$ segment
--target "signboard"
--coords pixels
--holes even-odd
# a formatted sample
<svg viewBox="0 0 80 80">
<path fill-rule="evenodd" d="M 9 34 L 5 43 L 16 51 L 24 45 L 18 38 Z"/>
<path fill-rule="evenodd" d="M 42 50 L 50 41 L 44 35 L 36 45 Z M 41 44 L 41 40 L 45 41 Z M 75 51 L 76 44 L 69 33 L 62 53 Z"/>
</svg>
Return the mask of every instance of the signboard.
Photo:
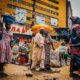
<svg viewBox="0 0 80 80">
<path fill-rule="evenodd" d="M 36 23 L 41 24 L 45 24 L 45 17 L 40 16 L 36 16 Z"/>
<path fill-rule="evenodd" d="M 26 18 L 27 10 L 20 8 L 16 8 L 15 17 L 16 22 L 24 24 L 25 22 L 26 24 Z"/>
<path fill-rule="evenodd" d="M 25 34 L 28 35 L 26 34 L 29 28 L 25 26 L 16 25 L 12 24 L 14 25 L 11 25 L 11 31 L 14 33 Z"/>
<path fill-rule="evenodd" d="M 51 18 L 51 25 L 57 26 L 58 24 L 58 19 L 54 18 Z"/>
</svg>

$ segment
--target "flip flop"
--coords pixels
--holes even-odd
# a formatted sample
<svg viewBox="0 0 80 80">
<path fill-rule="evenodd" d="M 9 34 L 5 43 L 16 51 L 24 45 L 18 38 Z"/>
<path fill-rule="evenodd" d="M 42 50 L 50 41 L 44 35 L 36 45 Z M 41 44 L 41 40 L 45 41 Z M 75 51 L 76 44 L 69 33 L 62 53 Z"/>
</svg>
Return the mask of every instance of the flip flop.
<svg viewBox="0 0 80 80">
<path fill-rule="evenodd" d="M 72 73 L 75 74 L 79 76 L 80 76 L 80 73 L 79 73 L 75 71 Z"/>
</svg>

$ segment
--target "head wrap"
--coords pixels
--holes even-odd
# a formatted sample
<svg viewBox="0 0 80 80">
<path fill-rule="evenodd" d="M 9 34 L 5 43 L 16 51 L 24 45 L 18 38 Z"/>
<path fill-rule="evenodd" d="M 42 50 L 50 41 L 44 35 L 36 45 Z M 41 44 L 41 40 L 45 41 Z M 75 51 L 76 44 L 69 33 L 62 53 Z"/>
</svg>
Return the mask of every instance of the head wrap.
<svg viewBox="0 0 80 80">
<path fill-rule="evenodd" d="M 73 24 L 80 24 L 80 17 L 76 17 L 74 16 L 69 19 L 71 19 Z"/>
</svg>

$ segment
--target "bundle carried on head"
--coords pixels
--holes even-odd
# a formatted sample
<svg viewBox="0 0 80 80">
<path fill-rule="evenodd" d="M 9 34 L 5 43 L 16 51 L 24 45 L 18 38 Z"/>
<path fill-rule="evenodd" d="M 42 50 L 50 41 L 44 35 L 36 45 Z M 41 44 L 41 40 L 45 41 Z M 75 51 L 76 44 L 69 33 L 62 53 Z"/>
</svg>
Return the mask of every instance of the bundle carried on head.
<svg viewBox="0 0 80 80">
<path fill-rule="evenodd" d="M 3 15 L 3 22 L 11 23 L 11 24 L 15 22 L 15 19 L 11 16 L 7 15 Z"/>
</svg>

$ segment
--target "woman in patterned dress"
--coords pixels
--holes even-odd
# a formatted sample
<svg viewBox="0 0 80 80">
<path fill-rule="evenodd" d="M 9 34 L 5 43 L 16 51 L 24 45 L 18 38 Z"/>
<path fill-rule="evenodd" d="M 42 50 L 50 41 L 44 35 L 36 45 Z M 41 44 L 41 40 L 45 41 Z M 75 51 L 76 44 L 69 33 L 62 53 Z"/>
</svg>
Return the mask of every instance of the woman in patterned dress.
<svg viewBox="0 0 80 80">
<path fill-rule="evenodd" d="M 5 69 L 3 69 L 5 61 L 6 62 L 11 62 L 11 56 L 12 58 L 11 53 L 10 41 L 13 39 L 13 35 L 11 31 L 10 30 L 10 26 L 13 21 L 13 20 L 10 19 L 10 16 L 5 16 L 4 14 L 3 18 L 3 22 L 0 24 L 2 24 L 2 28 L 1 31 L 2 37 L 0 41 L 0 75 L 3 75 L 3 70 Z"/>
<path fill-rule="evenodd" d="M 45 40 L 44 44 L 45 54 L 45 59 L 44 63 L 45 67 L 47 70 L 51 70 L 50 65 L 50 56 L 51 46 L 51 44 L 54 51 L 53 42 L 52 38 L 49 36 L 49 35 L 47 31 L 45 33 Z"/>
</svg>

